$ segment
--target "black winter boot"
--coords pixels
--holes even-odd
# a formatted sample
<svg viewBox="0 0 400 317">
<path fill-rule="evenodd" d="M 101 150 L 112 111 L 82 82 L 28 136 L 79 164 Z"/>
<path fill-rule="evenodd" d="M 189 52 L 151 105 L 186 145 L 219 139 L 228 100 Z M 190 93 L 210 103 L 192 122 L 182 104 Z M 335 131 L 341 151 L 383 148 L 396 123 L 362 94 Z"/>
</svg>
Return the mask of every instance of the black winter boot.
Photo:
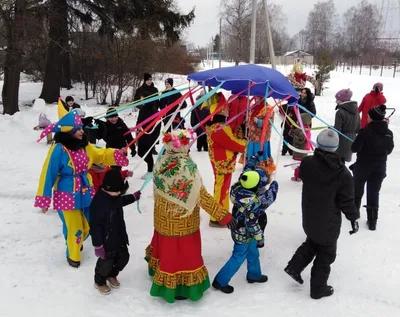
<svg viewBox="0 0 400 317">
<path fill-rule="evenodd" d="M 266 275 L 262 275 L 260 279 L 256 280 L 252 279 L 249 279 L 248 277 L 247 282 L 251 284 L 256 283 L 264 283 L 268 281 L 268 277 Z"/>
<path fill-rule="evenodd" d="M 301 273 L 297 272 L 289 265 L 284 269 L 285 272 L 297 282 L 300 284 L 303 284 L 304 282 L 301 276 Z"/>
<path fill-rule="evenodd" d="M 378 208 L 374 207 L 364 206 L 367 210 L 367 224 L 370 231 L 375 231 L 376 229 L 377 222 L 378 216 Z"/>
<path fill-rule="evenodd" d="M 214 280 L 212 284 L 212 286 L 216 289 L 221 291 L 226 294 L 230 294 L 234 292 L 234 287 L 227 285 L 223 287 L 218 281 Z"/>
<path fill-rule="evenodd" d="M 312 289 L 310 295 L 312 299 L 320 299 L 324 297 L 327 297 L 333 295 L 334 291 L 333 287 L 331 286 L 326 286 L 322 288 L 314 291 Z"/>
</svg>

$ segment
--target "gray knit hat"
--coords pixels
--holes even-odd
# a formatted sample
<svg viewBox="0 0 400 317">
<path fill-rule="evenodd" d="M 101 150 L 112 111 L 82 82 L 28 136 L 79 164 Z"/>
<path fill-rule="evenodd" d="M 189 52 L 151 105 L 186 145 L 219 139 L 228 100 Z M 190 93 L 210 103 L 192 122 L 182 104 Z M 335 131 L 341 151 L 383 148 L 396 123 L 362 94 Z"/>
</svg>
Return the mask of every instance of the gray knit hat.
<svg viewBox="0 0 400 317">
<path fill-rule="evenodd" d="M 318 148 L 319 148 L 324 151 L 331 152 L 335 152 L 339 146 L 339 137 L 338 133 L 333 130 L 329 129 L 326 129 L 321 132 L 320 133 L 317 138 L 317 142 Z"/>
</svg>

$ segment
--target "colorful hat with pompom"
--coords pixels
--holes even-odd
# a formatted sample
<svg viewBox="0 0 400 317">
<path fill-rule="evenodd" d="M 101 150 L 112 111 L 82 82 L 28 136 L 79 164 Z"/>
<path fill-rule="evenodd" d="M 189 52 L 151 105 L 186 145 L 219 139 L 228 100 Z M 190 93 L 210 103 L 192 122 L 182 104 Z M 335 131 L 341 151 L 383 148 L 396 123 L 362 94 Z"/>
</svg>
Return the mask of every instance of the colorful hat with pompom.
<svg viewBox="0 0 400 317">
<path fill-rule="evenodd" d="M 81 119 L 78 113 L 75 109 L 69 112 L 65 109 L 62 102 L 62 98 L 59 98 L 58 103 L 58 113 L 59 121 L 51 124 L 41 133 L 40 138 L 36 141 L 39 142 L 46 136 L 51 133 L 59 133 L 61 132 L 73 134 L 79 129 L 83 126 Z"/>
</svg>

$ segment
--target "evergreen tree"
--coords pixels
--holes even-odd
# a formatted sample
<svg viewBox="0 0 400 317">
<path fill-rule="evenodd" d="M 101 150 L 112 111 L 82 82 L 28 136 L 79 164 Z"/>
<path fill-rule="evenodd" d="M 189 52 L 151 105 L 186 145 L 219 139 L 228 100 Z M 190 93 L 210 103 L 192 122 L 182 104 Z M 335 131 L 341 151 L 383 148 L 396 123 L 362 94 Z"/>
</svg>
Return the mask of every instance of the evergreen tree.
<svg viewBox="0 0 400 317">
<path fill-rule="evenodd" d="M 324 88 L 324 86 L 330 79 L 330 73 L 333 69 L 333 62 L 328 52 L 323 52 L 317 60 L 317 65 L 318 69 L 316 75 L 315 75 L 317 83 L 316 91 L 316 95 L 319 96 L 321 95 Z"/>
</svg>

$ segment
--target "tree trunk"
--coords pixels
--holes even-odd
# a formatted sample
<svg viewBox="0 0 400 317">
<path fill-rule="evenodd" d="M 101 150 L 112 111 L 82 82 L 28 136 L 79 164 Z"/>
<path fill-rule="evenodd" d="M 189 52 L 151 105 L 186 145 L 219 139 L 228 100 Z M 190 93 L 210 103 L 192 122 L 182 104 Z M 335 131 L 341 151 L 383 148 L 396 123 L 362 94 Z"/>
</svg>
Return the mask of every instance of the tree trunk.
<svg viewBox="0 0 400 317">
<path fill-rule="evenodd" d="M 57 102 L 60 95 L 60 89 L 62 81 L 62 69 L 64 60 L 62 54 L 67 54 L 65 45 L 68 41 L 68 19 L 67 21 L 68 8 L 66 0 L 50 0 L 50 25 L 49 36 L 50 40 L 48 48 L 46 65 L 45 74 L 42 91 L 40 97 L 45 100 L 46 103 L 50 103 Z"/>
<path fill-rule="evenodd" d="M 62 80 L 61 87 L 64 88 L 68 89 L 68 90 L 72 88 L 71 77 L 70 57 L 69 49 L 69 45 L 68 41 L 63 45 L 68 47 L 66 49 L 67 51 L 63 53 L 62 52 L 62 56 L 64 61 L 62 67 Z"/>
<path fill-rule="evenodd" d="M 4 82 L 2 91 L 3 109 L 3 114 L 7 114 L 12 115 L 19 111 L 18 100 L 19 102 L 19 90 L 21 66 L 23 51 L 23 43 L 25 24 L 26 0 L 16 0 L 14 10 L 14 20 L 8 21 L 7 30 L 7 47 L 4 68 Z"/>
</svg>

